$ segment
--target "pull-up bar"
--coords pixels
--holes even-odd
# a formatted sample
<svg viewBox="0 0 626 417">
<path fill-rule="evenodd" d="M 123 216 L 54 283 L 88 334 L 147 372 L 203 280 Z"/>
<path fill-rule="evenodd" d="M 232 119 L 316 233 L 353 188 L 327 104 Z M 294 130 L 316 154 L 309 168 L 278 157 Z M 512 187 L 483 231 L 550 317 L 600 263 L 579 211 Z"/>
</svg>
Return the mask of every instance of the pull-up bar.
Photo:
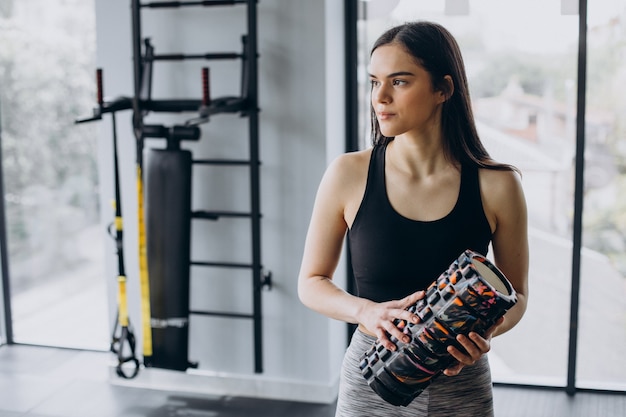
<svg viewBox="0 0 626 417">
<path fill-rule="evenodd" d="M 209 0 L 204 0 L 202 1 L 174 1 L 156 2 L 152 2 L 140 4 L 140 7 L 155 8 L 172 8 L 188 6 L 220 6 L 233 5 L 237 4 L 246 3 L 246 0 L 217 0 L 213 1 Z"/>
</svg>

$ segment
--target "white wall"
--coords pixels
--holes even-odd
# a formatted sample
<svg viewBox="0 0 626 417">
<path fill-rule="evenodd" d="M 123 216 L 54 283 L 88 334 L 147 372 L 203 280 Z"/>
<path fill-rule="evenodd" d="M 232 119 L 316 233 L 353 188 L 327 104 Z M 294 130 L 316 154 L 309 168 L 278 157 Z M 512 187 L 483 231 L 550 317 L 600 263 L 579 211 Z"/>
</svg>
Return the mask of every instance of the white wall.
<svg viewBox="0 0 626 417">
<path fill-rule="evenodd" d="M 273 290 L 263 292 L 264 373 L 254 374 L 252 321 L 192 316 L 190 327 L 190 360 L 199 362 L 199 369 L 185 372 L 144 369 L 136 379 L 128 381 L 112 376 L 113 383 L 211 393 L 326 402 L 334 400 L 340 363 L 345 346 L 345 325 L 325 318 L 305 308 L 296 297 L 297 276 L 307 226 L 317 186 L 328 162 L 344 149 L 343 58 L 343 1 L 260 0 L 258 6 L 260 125 L 262 240 L 262 258 L 265 269 L 273 272 Z M 151 38 L 157 53 L 177 52 L 198 53 L 241 50 L 240 37 L 246 31 L 245 6 L 146 10 L 142 11 L 142 36 Z M 130 0 L 96 0 L 98 64 L 104 71 L 105 96 L 133 95 Z M 200 67 L 211 66 L 211 96 L 239 95 L 240 63 L 189 61 L 182 63 L 156 63 L 154 73 L 153 98 L 201 98 Z M 125 240 L 131 319 L 140 337 L 140 319 L 136 228 L 135 151 L 129 114 L 118 115 L 118 137 L 123 144 L 121 154 Z M 250 271 L 216 271 L 196 267 L 192 269 L 191 309 L 251 312 Z M 248 210 L 248 170 L 243 168 L 194 167 L 192 208 L 201 209 Z M 192 260 L 250 261 L 249 223 L 245 220 L 192 221 Z M 224 157 L 247 158 L 247 119 L 234 115 L 217 115 L 202 127 L 202 139 L 196 143 L 185 143 L 183 147 L 192 150 L 195 158 Z M 108 116 L 101 124 L 101 178 L 110 178 L 110 122 Z M 180 123 L 192 115 L 152 114 L 146 121 L 165 124 Z M 345 283 L 344 266 L 340 264 L 336 280 Z M 161 140 L 148 140 L 147 147 L 163 147 Z M 109 207 L 108 196 L 102 203 Z"/>
</svg>

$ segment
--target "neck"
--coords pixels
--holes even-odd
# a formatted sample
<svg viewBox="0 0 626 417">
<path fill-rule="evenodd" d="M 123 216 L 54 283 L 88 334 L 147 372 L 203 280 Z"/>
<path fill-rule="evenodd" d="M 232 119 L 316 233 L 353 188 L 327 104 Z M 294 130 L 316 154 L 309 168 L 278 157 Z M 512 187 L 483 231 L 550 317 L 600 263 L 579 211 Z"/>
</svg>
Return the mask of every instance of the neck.
<svg viewBox="0 0 626 417">
<path fill-rule="evenodd" d="M 407 135 L 399 135 L 389 145 L 387 151 L 389 161 L 398 169 L 416 178 L 424 178 L 451 167 L 456 167 L 456 164 L 446 158 L 443 147 L 443 142 L 440 135 L 428 137 L 415 138 Z"/>
</svg>

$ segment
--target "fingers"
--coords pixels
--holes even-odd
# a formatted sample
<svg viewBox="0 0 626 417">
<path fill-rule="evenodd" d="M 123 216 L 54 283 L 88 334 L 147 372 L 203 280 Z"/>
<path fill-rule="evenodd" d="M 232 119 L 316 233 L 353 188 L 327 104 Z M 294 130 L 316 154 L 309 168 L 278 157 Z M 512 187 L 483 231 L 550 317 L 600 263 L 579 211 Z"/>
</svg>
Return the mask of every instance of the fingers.
<svg viewBox="0 0 626 417">
<path fill-rule="evenodd" d="M 396 350 L 396 345 L 389 338 L 393 336 L 398 341 L 405 343 L 409 343 L 411 339 L 405 332 L 408 331 L 407 326 L 408 323 L 417 324 L 420 320 L 418 316 L 407 309 L 414 304 L 420 299 L 424 297 L 424 291 L 419 291 L 399 300 L 390 302 L 386 306 L 391 307 L 387 311 L 386 315 L 389 319 L 384 321 L 382 325 L 383 330 L 380 334 L 376 334 L 386 348 L 392 350 Z"/>
<path fill-rule="evenodd" d="M 384 318 L 378 324 L 374 333 L 384 347 L 393 351 L 398 348 L 394 342 L 395 340 L 405 343 L 409 343 L 411 339 L 404 331 L 408 331 L 407 326 L 408 323 L 418 324 L 420 320 L 418 316 L 407 309 L 424 296 L 424 291 L 418 291 L 402 299 L 379 304 L 384 310 L 384 313 L 379 317 Z"/>
<path fill-rule="evenodd" d="M 420 322 L 419 316 L 407 310 L 398 310 L 394 315 L 398 320 L 399 321 L 404 321 L 408 323 L 411 323 L 416 324 Z"/>
<path fill-rule="evenodd" d="M 395 337 L 395 340 L 405 343 L 409 343 L 411 339 L 404 331 L 407 327 L 407 321 L 403 320 L 399 320 L 396 324 L 389 322 L 385 322 L 384 327 L 384 338 L 379 335 L 379 338 L 384 346 L 391 351 L 395 351 L 397 348 L 396 344 L 392 341 Z"/>
<path fill-rule="evenodd" d="M 474 332 L 470 332 L 469 335 L 459 335 L 456 339 L 466 352 L 463 352 L 459 349 L 453 346 L 448 346 L 447 351 L 458 361 L 443 372 L 448 376 L 453 376 L 458 374 L 464 366 L 470 366 L 474 364 L 485 354 L 490 351 L 490 341 L 487 339 Z"/>
<path fill-rule="evenodd" d="M 396 348 L 395 344 L 391 342 L 388 335 L 385 331 L 381 330 L 377 332 L 376 333 L 376 337 L 385 348 L 391 351 L 395 351 L 397 349 Z"/>
<path fill-rule="evenodd" d="M 418 291 L 414 293 L 400 300 L 399 299 L 400 303 L 402 309 L 405 309 L 416 303 L 420 299 L 424 298 L 425 294 L 425 291 Z"/>
<path fill-rule="evenodd" d="M 411 323 L 417 324 L 420 320 L 418 316 L 412 312 L 408 311 L 408 308 L 424 297 L 425 293 L 424 291 L 418 291 L 406 297 L 399 301 L 399 311 L 394 312 L 394 316 L 400 320 L 404 320 Z"/>
<path fill-rule="evenodd" d="M 457 362 L 452 365 L 443 371 L 444 375 L 449 376 L 454 376 L 458 375 L 464 366 L 464 365 L 458 362 Z"/>
<path fill-rule="evenodd" d="M 456 362 L 447 368 L 443 373 L 448 376 L 453 376 L 458 375 L 465 366 L 470 366 L 476 363 L 482 356 L 490 351 L 491 346 L 490 341 L 497 328 L 505 321 L 505 317 L 502 317 L 494 323 L 482 336 L 475 332 L 471 332 L 467 335 L 460 335 L 456 337 L 457 342 L 466 350 L 463 352 L 455 346 L 448 346 L 447 350 L 456 361 Z"/>
</svg>

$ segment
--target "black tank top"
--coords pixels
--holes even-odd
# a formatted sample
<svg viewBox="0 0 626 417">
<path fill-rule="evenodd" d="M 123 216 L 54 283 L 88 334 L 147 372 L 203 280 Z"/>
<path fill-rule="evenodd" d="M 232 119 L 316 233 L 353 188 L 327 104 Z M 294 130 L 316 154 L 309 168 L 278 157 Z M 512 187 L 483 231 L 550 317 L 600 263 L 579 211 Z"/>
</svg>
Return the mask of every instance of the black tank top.
<svg viewBox="0 0 626 417">
<path fill-rule="evenodd" d="M 444 217 L 434 221 L 418 221 L 409 219 L 396 212 L 389 202 L 385 182 L 385 145 L 373 147 L 364 196 L 348 235 L 351 264 L 356 284 L 356 295 L 378 302 L 400 299 L 416 291 L 424 289 L 442 273 L 465 249 L 471 249 L 486 256 L 491 238 L 491 230 L 483 210 L 478 179 L 478 168 L 464 165 L 462 169 L 460 191 L 455 205 L 451 212 Z"/>
</svg>

